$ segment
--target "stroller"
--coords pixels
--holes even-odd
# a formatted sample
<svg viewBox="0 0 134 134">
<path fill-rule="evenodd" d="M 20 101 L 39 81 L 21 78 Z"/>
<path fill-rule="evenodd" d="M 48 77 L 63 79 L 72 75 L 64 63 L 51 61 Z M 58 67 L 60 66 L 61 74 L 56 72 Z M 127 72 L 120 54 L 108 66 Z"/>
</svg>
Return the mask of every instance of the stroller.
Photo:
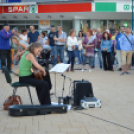
<svg viewBox="0 0 134 134">
<path fill-rule="evenodd" d="M 53 63 L 52 62 L 50 55 L 51 49 L 51 47 L 47 45 L 43 45 L 43 50 L 41 52 L 40 56 L 38 58 L 38 62 L 41 66 L 45 66 L 47 70 L 48 68 L 49 70 L 49 64 Z"/>
</svg>

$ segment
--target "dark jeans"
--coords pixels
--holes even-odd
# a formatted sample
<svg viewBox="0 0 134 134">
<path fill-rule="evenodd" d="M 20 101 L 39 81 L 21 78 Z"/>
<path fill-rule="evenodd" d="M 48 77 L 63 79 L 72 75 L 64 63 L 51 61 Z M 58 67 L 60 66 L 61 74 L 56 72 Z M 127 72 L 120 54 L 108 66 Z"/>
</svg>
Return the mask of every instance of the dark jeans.
<svg viewBox="0 0 134 134">
<path fill-rule="evenodd" d="M 132 59 L 132 65 L 134 65 L 134 54 L 133 52 Z"/>
<path fill-rule="evenodd" d="M 112 70 L 113 68 L 111 57 L 111 52 L 108 52 L 102 51 L 103 64 L 104 70 Z"/>
<path fill-rule="evenodd" d="M 51 104 L 50 93 L 51 85 L 51 81 L 50 76 L 48 71 L 46 69 L 46 76 L 43 76 L 43 81 L 39 80 L 35 78 L 34 79 L 34 75 L 22 77 L 19 77 L 19 82 L 22 83 L 27 83 L 32 85 L 37 88 L 36 89 L 36 90 L 39 101 L 41 105 L 47 104 Z"/>
<path fill-rule="evenodd" d="M 6 66 L 6 59 L 7 61 L 7 67 L 10 72 L 11 68 L 11 51 L 9 50 L 0 50 L 1 63 L 1 67 L 4 66 Z"/>
<path fill-rule="evenodd" d="M 71 69 L 74 69 L 74 65 L 75 59 L 73 52 L 74 51 L 68 51 L 69 59 L 68 63 L 69 65 L 71 61 Z"/>
</svg>

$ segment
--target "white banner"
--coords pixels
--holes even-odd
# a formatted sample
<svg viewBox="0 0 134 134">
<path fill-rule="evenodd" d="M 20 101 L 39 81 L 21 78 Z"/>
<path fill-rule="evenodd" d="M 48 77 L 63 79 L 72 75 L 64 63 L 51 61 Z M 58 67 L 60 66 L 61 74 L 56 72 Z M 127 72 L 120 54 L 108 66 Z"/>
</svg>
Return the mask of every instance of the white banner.
<svg viewBox="0 0 134 134">
<path fill-rule="evenodd" d="M 132 12 L 132 2 L 117 2 L 117 12 Z M 128 0 L 126 0 L 126 1 L 127 1 Z M 134 7 L 133 6 L 133 8 L 134 8 Z"/>
</svg>

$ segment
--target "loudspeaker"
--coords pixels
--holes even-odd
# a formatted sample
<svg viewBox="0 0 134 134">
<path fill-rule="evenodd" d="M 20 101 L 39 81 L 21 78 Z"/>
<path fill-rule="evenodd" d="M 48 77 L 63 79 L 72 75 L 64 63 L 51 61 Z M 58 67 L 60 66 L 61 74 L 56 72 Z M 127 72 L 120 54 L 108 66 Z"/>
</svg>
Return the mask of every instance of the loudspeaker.
<svg viewBox="0 0 134 134">
<path fill-rule="evenodd" d="M 80 106 L 80 101 L 86 97 L 94 97 L 92 86 L 92 84 L 88 81 L 83 80 L 81 81 L 74 81 L 74 89 L 73 93 L 74 97 L 74 105 L 76 106 Z"/>
</svg>

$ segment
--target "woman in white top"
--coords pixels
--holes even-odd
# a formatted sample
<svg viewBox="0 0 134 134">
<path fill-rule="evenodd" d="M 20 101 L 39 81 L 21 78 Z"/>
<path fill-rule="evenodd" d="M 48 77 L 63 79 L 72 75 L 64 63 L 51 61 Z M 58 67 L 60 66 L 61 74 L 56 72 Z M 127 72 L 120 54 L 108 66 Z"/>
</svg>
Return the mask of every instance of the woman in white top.
<svg viewBox="0 0 134 134">
<path fill-rule="evenodd" d="M 76 46 L 78 46 L 77 38 L 76 37 L 75 38 L 76 34 L 75 30 L 71 30 L 68 38 L 67 39 L 68 50 L 69 58 L 68 64 L 70 64 L 71 61 L 71 71 L 74 71 L 74 68 L 75 56 L 74 50 L 76 49 Z"/>
<path fill-rule="evenodd" d="M 21 33 L 20 38 L 26 42 L 27 44 L 28 42 L 27 33 L 27 29 L 22 29 Z"/>
<path fill-rule="evenodd" d="M 47 44 L 48 37 L 47 37 L 45 32 L 41 32 L 41 35 L 39 41 L 40 44 L 45 45 Z"/>
</svg>

